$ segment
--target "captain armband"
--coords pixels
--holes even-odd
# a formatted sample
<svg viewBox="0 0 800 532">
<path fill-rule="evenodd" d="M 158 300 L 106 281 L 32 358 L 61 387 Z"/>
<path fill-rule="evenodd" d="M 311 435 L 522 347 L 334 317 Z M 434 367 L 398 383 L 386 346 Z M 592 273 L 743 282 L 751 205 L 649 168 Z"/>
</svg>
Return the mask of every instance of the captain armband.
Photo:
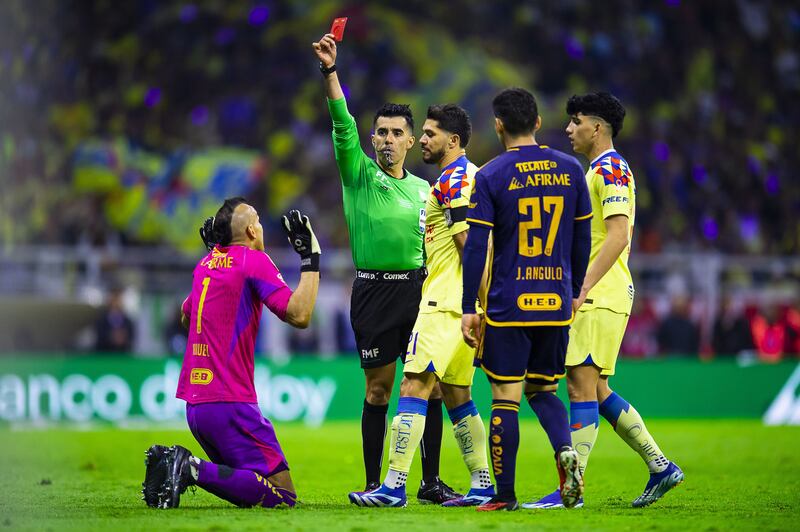
<svg viewBox="0 0 800 532">
<path fill-rule="evenodd" d="M 446 209 L 444 210 L 444 214 L 447 225 L 449 227 L 453 226 L 455 223 L 467 221 L 466 220 L 468 208 L 467 204 L 462 206 Z"/>
</svg>

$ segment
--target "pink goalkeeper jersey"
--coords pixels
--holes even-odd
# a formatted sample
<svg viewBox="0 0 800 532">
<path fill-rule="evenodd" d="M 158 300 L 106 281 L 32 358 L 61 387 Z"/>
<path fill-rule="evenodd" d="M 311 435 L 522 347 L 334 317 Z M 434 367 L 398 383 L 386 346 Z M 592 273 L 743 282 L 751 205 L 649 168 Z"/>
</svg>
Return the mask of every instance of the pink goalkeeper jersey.
<svg viewBox="0 0 800 532">
<path fill-rule="evenodd" d="M 236 245 L 227 247 L 218 247 L 202 259 L 194 269 L 192 291 L 183 303 L 182 310 L 189 318 L 189 335 L 176 395 L 191 404 L 214 402 L 257 402 L 253 379 L 254 365 L 254 350 L 263 304 L 284 321 L 291 291 L 267 253 Z"/>
</svg>

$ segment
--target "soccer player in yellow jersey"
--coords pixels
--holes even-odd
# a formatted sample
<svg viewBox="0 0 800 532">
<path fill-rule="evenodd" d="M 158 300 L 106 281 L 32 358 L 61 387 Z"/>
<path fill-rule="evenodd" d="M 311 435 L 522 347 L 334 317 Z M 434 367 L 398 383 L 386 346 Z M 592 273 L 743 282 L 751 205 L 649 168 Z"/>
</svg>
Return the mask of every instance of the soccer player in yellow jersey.
<svg viewBox="0 0 800 532">
<path fill-rule="evenodd" d="M 397 415 L 393 418 L 390 447 L 389 469 L 382 485 L 374 491 L 350 493 L 351 502 L 360 506 L 405 506 L 407 500 L 405 486 L 409 468 L 424 431 L 429 398 L 437 380 L 453 426 L 453 430 L 465 463 L 471 474 L 471 488 L 465 496 L 444 502 L 442 506 L 475 506 L 487 501 L 495 494 L 488 468 L 485 427 L 471 398 L 474 350 L 461 341 L 462 253 L 468 230 L 466 216 L 477 167 L 468 160 L 465 152 L 471 133 L 471 122 L 465 110 L 454 104 L 430 106 L 420 142 L 425 163 L 438 165 L 441 175 L 431 189 L 426 208 L 425 244 L 429 274 L 423 285 L 420 309 L 408 345 Z"/>
<path fill-rule="evenodd" d="M 590 261 L 577 306 L 578 310 L 570 331 L 566 363 L 568 389 L 571 406 L 570 417 L 572 444 L 579 454 L 580 466 L 584 470 L 598 433 L 599 415 L 605 417 L 624 441 L 643 458 L 650 471 L 650 478 L 643 493 L 631 503 L 636 507 L 643 507 L 652 503 L 683 481 L 683 473 L 678 466 L 666 458 L 647 429 L 640 415 L 632 406 L 609 387 L 608 380 L 615 372 L 615 365 L 632 306 L 634 291 L 628 260 L 635 215 L 635 184 L 632 172 L 626 161 L 614 148 L 613 139 L 622 128 L 625 111 L 619 100 L 611 94 L 601 92 L 571 97 L 566 105 L 570 120 L 566 130 L 575 152 L 585 155 L 591 164 L 586 176 L 594 214 L 591 224 L 591 246 Z M 523 508 L 553 508 L 562 506 L 560 495 L 557 491 L 535 502 L 523 504 Z"/>
</svg>

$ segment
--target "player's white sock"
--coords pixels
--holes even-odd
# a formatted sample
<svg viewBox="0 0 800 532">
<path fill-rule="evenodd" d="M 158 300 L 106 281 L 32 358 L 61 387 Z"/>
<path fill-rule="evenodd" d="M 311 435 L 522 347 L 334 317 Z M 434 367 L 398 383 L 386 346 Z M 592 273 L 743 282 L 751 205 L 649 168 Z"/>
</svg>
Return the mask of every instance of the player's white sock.
<svg viewBox="0 0 800 532">
<path fill-rule="evenodd" d="M 406 485 L 408 473 L 394 470 L 390 468 L 387 473 L 384 483 L 388 488 L 394 489 L 402 487 Z"/>
<path fill-rule="evenodd" d="M 471 472 L 471 488 L 484 489 L 492 486 L 491 477 L 488 468 L 483 469 Z"/>
</svg>

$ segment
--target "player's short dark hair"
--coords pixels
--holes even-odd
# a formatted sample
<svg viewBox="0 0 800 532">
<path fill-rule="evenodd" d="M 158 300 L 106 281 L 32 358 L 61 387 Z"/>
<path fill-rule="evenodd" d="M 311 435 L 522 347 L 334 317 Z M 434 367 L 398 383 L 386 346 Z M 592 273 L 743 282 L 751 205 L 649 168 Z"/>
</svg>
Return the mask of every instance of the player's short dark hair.
<svg viewBox="0 0 800 532">
<path fill-rule="evenodd" d="M 395 117 L 399 116 L 405 118 L 406 121 L 412 133 L 414 129 L 414 124 L 413 115 L 409 104 L 384 103 L 376 112 L 373 122 L 373 127 L 374 127 L 379 117 Z"/>
<path fill-rule="evenodd" d="M 213 221 L 212 232 L 215 243 L 221 246 L 226 246 L 230 244 L 233 238 L 231 226 L 231 222 L 234 210 L 240 205 L 247 202 L 245 198 L 241 197 L 233 197 L 225 200 L 223 204 L 219 209 L 216 214 Z"/>
<path fill-rule="evenodd" d="M 472 128 L 471 120 L 467 112 L 461 107 L 455 104 L 446 104 L 442 105 L 432 105 L 428 107 L 427 114 L 427 118 L 438 122 L 438 126 L 442 129 L 448 132 L 459 136 L 459 144 L 461 148 L 465 148 L 468 144 L 471 136 Z"/>
<path fill-rule="evenodd" d="M 566 108 L 567 114 L 571 116 L 581 113 L 587 116 L 595 116 L 601 118 L 610 124 L 612 131 L 612 137 L 615 137 L 623 127 L 623 123 L 626 112 L 619 99 L 607 92 L 596 92 L 583 95 L 574 95 L 568 99 Z"/>
<path fill-rule="evenodd" d="M 515 136 L 534 132 L 538 118 L 538 107 L 535 97 L 527 90 L 520 88 L 510 88 L 502 91 L 493 99 L 492 106 L 495 117 L 501 120 L 505 129 L 510 135 Z"/>
</svg>

